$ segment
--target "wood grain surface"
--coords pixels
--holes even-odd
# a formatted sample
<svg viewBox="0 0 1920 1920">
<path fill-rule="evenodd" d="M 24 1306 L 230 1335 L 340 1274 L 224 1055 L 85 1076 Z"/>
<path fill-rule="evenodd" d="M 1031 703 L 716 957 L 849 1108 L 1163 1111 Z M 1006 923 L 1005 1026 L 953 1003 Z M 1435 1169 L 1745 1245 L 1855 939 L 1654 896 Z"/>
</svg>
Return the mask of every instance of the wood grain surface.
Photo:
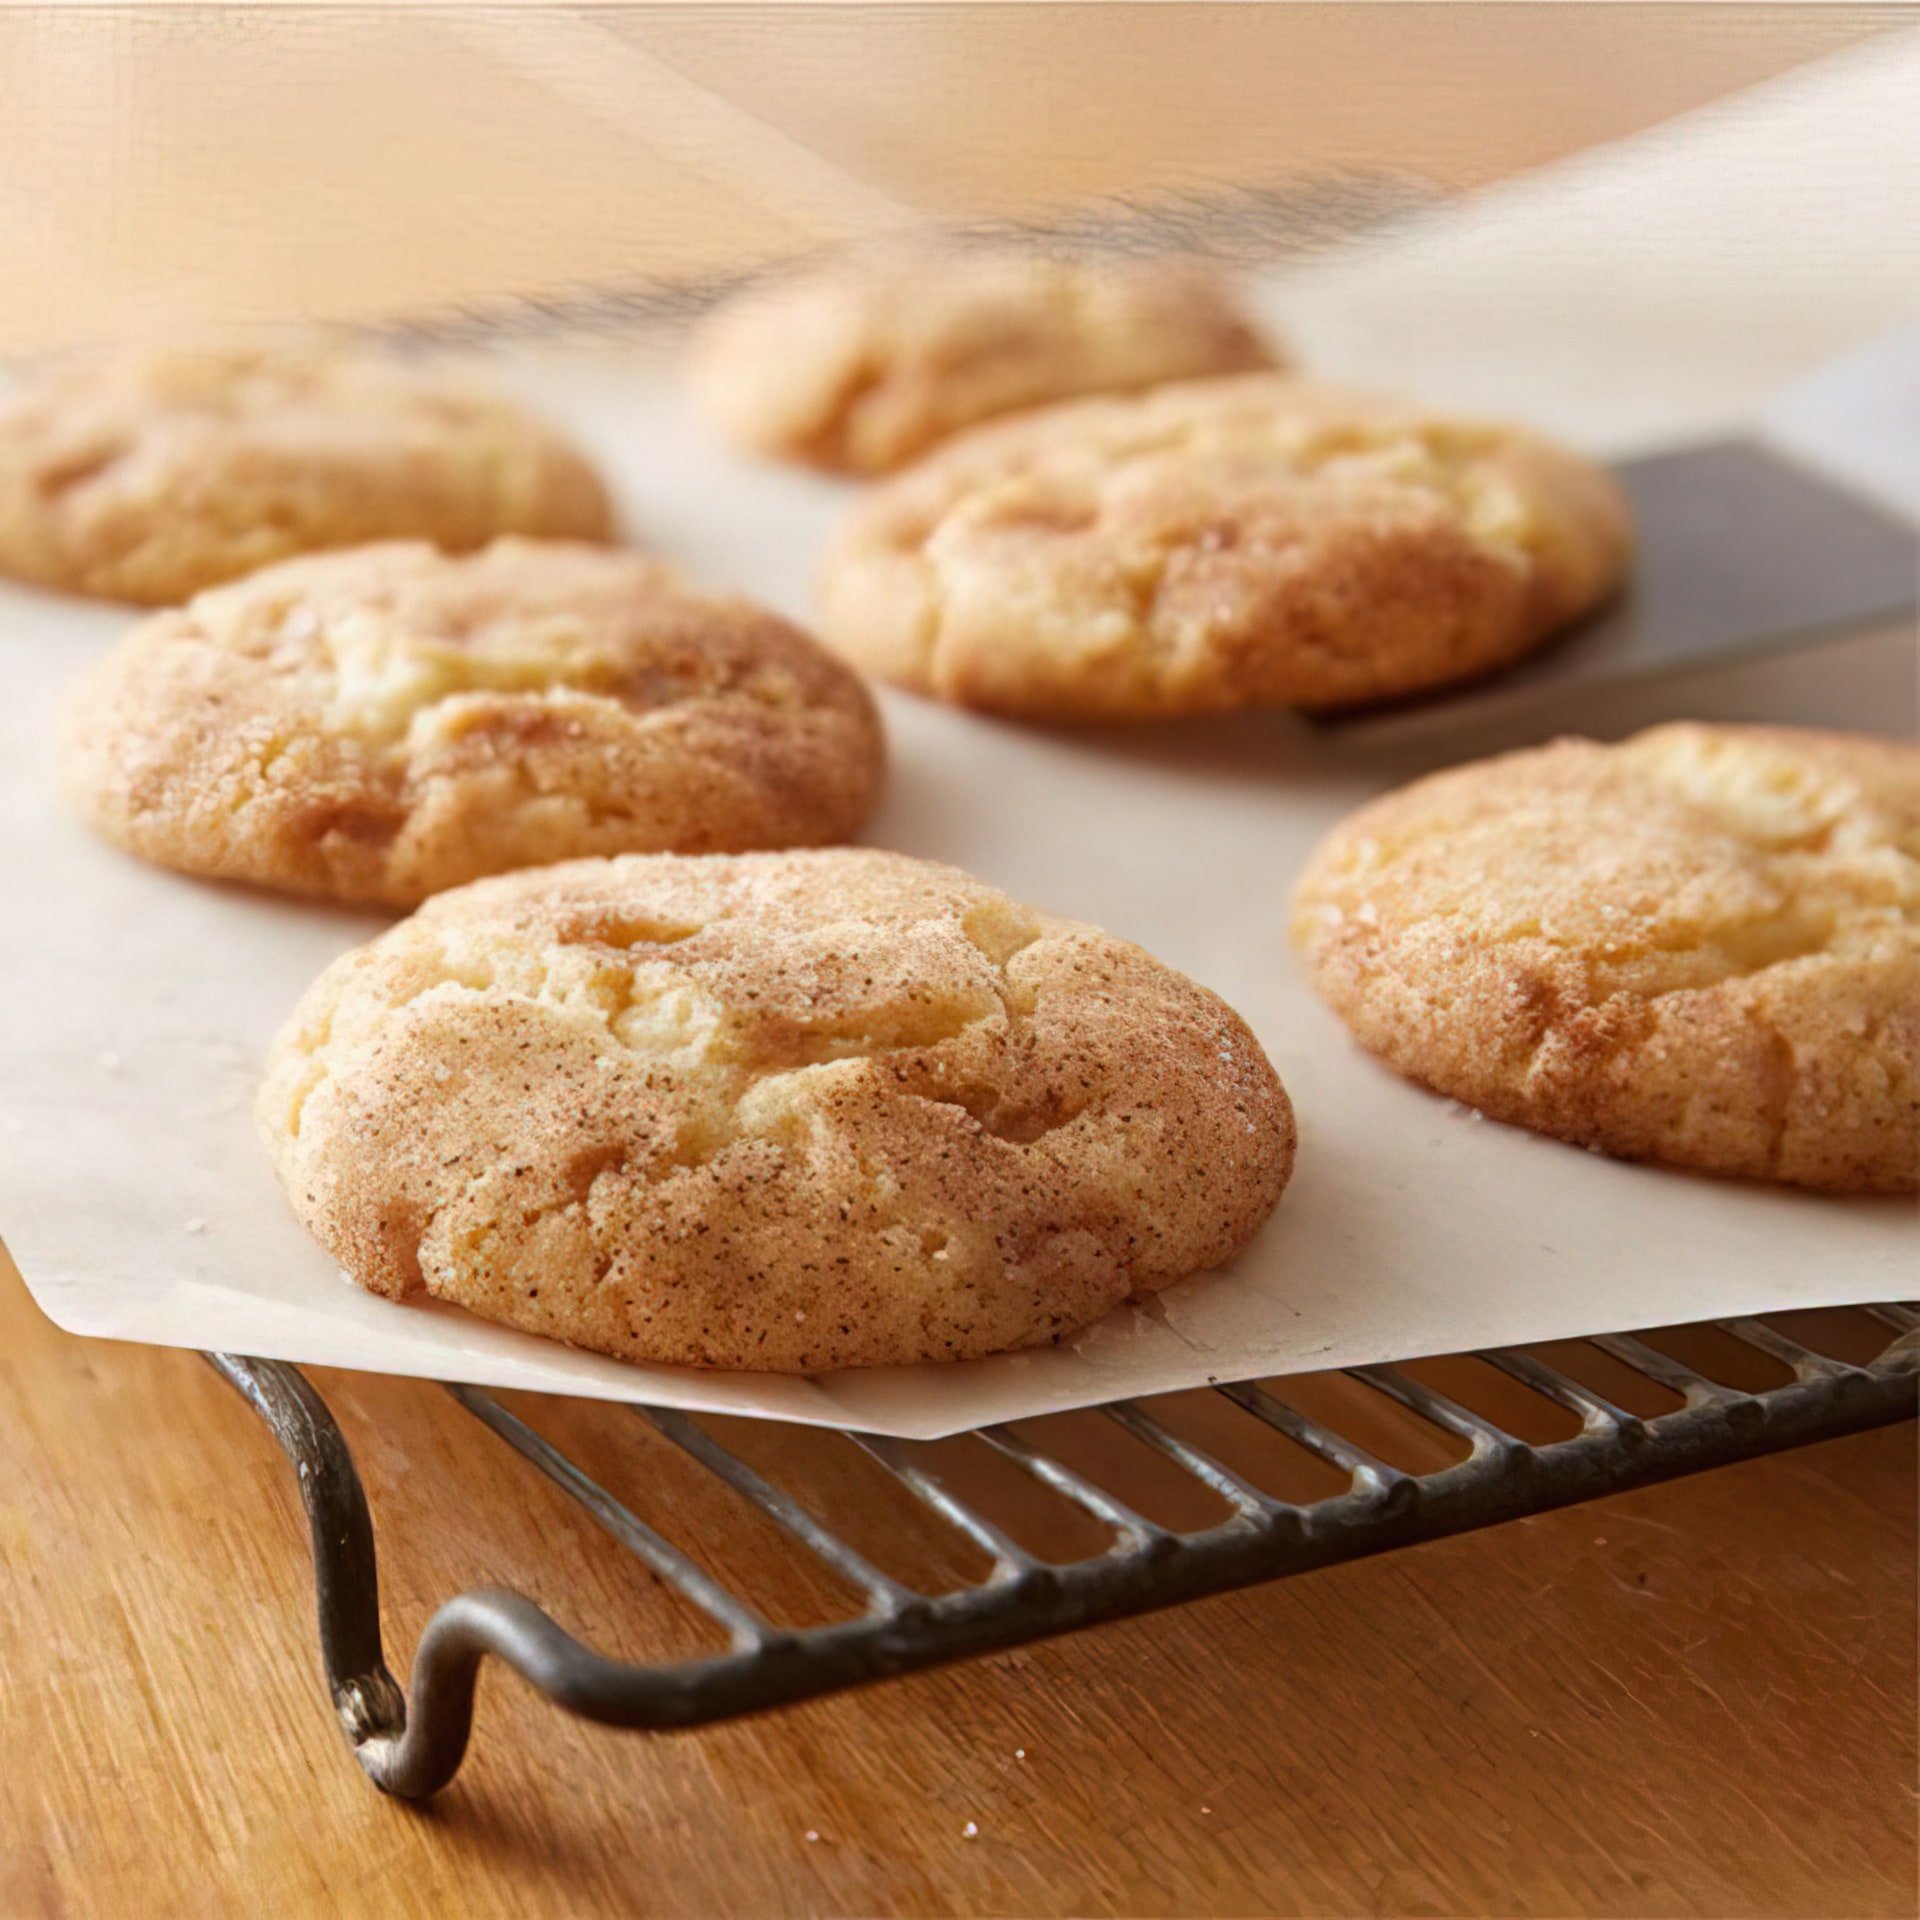
<svg viewBox="0 0 1920 1920">
<path fill-rule="evenodd" d="M 425 1810 L 382 1801 L 351 1762 L 321 1697 L 304 1531 L 288 1467 L 256 1418 L 194 1355 L 73 1340 L 47 1324 L 0 1255 L 0 1916 L 332 1915 L 1251 1915 L 1912 1916 L 1916 1909 L 1916 1464 L 1911 1426 L 1852 1438 L 693 1735 L 625 1736 L 569 1720 L 511 1677 L 487 1677 L 468 1770 Z M 767 8 L 584 10 L 185 7 L 0 10 L 0 287 L 0 352 L 148 326 L 399 310 L 637 274 L 685 275 L 925 214 L 1049 217 L 1092 196 L 1153 200 L 1209 183 L 1377 173 L 1449 194 L 1635 128 L 1916 16 L 1892 6 L 1256 7 L 1103 8 L 800 8 L 777 35 Z M 610 1652 L 667 1659 L 707 1646 L 704 1628 L 431 1385 L 320 1374 L 365 1471 L 380 1533 L 390 1660 L 399 1673 L 433 1608 L 473 1584 L 518 1586 Z M 822 1618 L 844 1598 L 757 1520 L 617 1410 L 514 1403 L 777 1619 Z M 894 1572 L 937 1586 L 978 1570 L 837 1439 L 727 1423 L 726 1437 Z M 1047 1437 L 1169 1521 L 1189 1496 L 1080 1419 Z M 1375 1424 L 1359 1437 L 1413 1468 L 1444 1458 L 1442 1441 L 1323 1379 L 1295 1389 L 1310 1411 Z M 1016 1527 L 1059 1557 L 1090 1544 L 1069 1517 L 1027 1503 Z M 957 1442 L 941 1466 L 1001 1503 L 1021 1499 Z M 1314 1492 L 1313 1469 L 1278 1450 L 1266 1464 L 1279 1492 Z M 1195 1429 L 1222 1416 L 1195 1400 L 1176 1410 Z"/>
<path fill-rule="evenodd" d="M 0 1912 L 12 1915 L 336 1914 L 1321 1915 L 1902 1916 L 1915 1912 L 1916 1470 L 1911 1426 L 1858 1436 L 693 1735 L 631 1736 L 572 1722 L 509 1676 L 488 1676 L 467 1771 L 426 1810 L 381 1800 L 351 1762 L 321 1695 L 303 1528 L 288 1467 L 255 1416 L 194 1355 L 76 1341 L 50 1327 L 11 1275 L 0 1276 Z M 390 1659 L 400 1671 L 431 1609 L 461 1587 L 496 1582 L 524 1589 L 597 1644 L 635 1658 L 676 1658 L 710 1645 L 705 1628 L 430 1384 L 320 1373 L 364 1468 L 381 1538 Z M 842 1600 L 759 1520 L 619 1410 L 516 1398 L 516 1407 L 748 1596 L 786 1620 L 824 1618 Z M 896 1573 L 938 1586 L 977 1571 L 835 1437 L 725 1423 L 726 1436 Z M 1368 1439 L 1413 1467 L 1444 1457 L 1438 1437 L 1382 1414 Z M 1029 1507 L 1018 1527 L 1056 1556 L 1086 1549 L 1057 1516 Z M 1323 1415 L 1352 1418 L 1337 1379 L 1299 1389 Z M 1168 1492 L 1143 1475 L 1121 1485 L 1151 1510 Z M 1048 1437 L 1071 1454 L 1071 1418 Z"/>
<path fill-rule="evenodd" d="M 140 329 L 404 313 L 621 281 L 697 278 L 753 259 L 930 219 L 1059 218 L 1093 206 L 1104 218 L 1249 186 L 1288 197 L 1337 232 L 1350 196 L 1453 194 L 1645 126 L 1920 16 L 1915 6 L 1861 4 L 1229 4 L 1171 5 L 173 5 L 0 6 L 0 354 L 40 350 Z"/>
</svg>

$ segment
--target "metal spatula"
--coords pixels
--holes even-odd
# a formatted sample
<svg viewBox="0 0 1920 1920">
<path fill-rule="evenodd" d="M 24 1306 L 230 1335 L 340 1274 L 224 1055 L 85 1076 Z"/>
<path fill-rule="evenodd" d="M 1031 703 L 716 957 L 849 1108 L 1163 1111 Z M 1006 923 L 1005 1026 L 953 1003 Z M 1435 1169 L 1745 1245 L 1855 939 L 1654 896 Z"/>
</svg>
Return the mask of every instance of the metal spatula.
<svg viewBox="0 0 1920 1920">
<path fill-rule="evenodd" d="M 1625 595 L 1598 616 L 1508 671 L 1430 695 L 1319 716 L 1323 727 L 1354 738 L 1410 738 L 1497 715 L 1506 718 L 1545 696 L 1820 644 L 1915 615 L 1920 598 L 1920 332 L 1920 326 L 1879 340 L 1790 388 L 1749 437 L 1713 442 L 1627 461 L 1616 469 L 1635 510 L 1639 542 L 1633 580 Z"/>
</svg>

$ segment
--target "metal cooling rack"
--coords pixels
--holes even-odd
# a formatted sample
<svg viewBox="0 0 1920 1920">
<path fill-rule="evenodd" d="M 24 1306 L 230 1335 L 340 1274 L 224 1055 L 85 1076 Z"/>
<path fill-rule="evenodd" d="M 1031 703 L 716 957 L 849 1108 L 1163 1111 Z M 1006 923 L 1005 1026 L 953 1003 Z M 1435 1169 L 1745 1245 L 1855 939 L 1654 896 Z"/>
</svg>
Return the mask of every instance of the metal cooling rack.
<svg viewBox="0 0 1920 1920">
<path fill-rule="evenodd" d="M 1638 1416 L 1527 1349 L 1490 1350 L 1471 1356 L 1580 1421 L 1570 1437 L 1533 1445 L 1396 1366 L 1356 1367 L 1347 1377 L 1467 1448 L 1463 1458 L 1432 1473 L 1404 1473 L 1287 1401 L 1287 1382 L 1222 1384 L 1210 1390 L 1347 1478 L 1346 1490 L 1307 1504 L 1281 1499 L 1187 1440 L 1137 1401 L 1096 1410 L 1223 1503 L 1228 1517 L 1204 1528 L 1171 1531 L 1007 1426 L 971 1436 L 1107 1530 L 1105 1550 L 1063 1565 L 1037 1558 L 936 1474 L 915 1445 L 854 1432 L 845 1437 L 991 1563 L 985 1579 L 949 1592 L 922 1595 L 880 1570 L 682 1412 L 609 1406 L 609 1419 L 640 1418 L 773 1522 L 863 1597 L 863 1611 L 825 1625 L 792 1630 L 772 1625 L 485 1390 L 454 1384 L 444 1391 L 570 1496 L 647 1568 L 726 1631 L 732 1645 L 716 1656 L 660 1665 L 621 1664 L 590 1649 L 522 1594 L 476 1588 L 443 1604 L 416 1647 L 409 1698 L 384 1664 L 372 1517 L 349 1448 L 323 1398 L 294 1365 L 222 1354 L 206 1356 L 267 1422 L 295 1467 L 310 1523 L 324 1676 L 341 1726 L 367 1774 L 388 1794 L 423 1799 L 453 1779 L 468 1745 L 479 1667 L 492 1654 L 569 1712 L 616 1726 L 657 1730 L 691 1728 L 1122 1617 L 1912 1416 L 1920 1367 L 1920 1310 L 1888 1303 L 1857 1309 L 1888 1336 L 1875 1357 L 1858 1365 L 1819 1353 L 1759 1318 L 1713 1322 L 1718 1333 L 1790 1370 L 1790 1381 L 1755 1392 L 1724 1384 L 1637 1337 L 1596 1335 L 1587 1344 L 1681 1401 L 1668 1412 Z"/>
</svg>

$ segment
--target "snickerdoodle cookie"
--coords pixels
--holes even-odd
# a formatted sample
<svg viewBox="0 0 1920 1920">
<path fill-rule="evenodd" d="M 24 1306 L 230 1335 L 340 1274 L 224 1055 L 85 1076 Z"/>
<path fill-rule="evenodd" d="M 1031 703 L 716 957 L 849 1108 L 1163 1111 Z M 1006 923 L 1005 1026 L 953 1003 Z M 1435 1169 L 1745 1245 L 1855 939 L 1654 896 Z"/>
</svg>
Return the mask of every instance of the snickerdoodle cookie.
<svg viewBox="0 0 1920 1920">
<path fill-rule="evenodd" d="M 1392 793 L 1355 813 L 1321 847 L 1297 891 L 1296 930 L 1316 985 L 1365 1046 L 1404 1074 L 1495 1117 L 1621 1156 L 1840 1191 L 1913 1191 L 1920 1171 L 1920 748 L 1895 741 L 1794 729 L 1665 725 L 1612 747 L 1574 739 L 1457 768 Z"/>
<path fill-rule="evenodd" d="M 1273 1209 L 1291 1169 L 1294 1130 L 1286 1095 L 1254 1037 L 1226 1004 L 1124 940 L 1031 911 L 958 870 L 879 851 L 837 850 L 696 859 L 628 856 L 505 876 L 447 894 L 323 973 L 274 1047 L 257 1113 L 301 1220 L 361 1285 L 398 1299 L 430 1293 L 492 1319 L 625 1359 L 785 1372 L 963 1358 L 1043 1343 L 1237 1252 Z"/>
<path fill-rule="evenodd" d="M 76 807 L 111 840 L 162 865 L 304 893 L 400 905 L 492 872 L 577 856 L 635 851 L 730 851 L 839 841 L 857 830 L 877 796 L 885 750 L 872 700 L 856 677 L 797 628 L 749 602 L 697 593 L 664 564 L 630 552 L 576 543 L 503 540 L 471 556 L 447 556 L 421 543 L 390 543 L 288 561 L 145 620 L 84 682 L 70 722 L 66 781 Z"/>
<path fill-rule="evenodd" d="M 1631 536 L 1621 491 L 1601 469 L 1527 430 L 1460 419 L 1284 377 L 1253 374 L 1047 408 L 962 436 L 860 503 L 830 556 L 822 584 L 824 637 L 875 674 L 958 703 L 1009 714 L 1069 720 L 1132 720 L 1273 706 L 1328 707 L 1406 693 L 1472 676 L 1518 657 L 1606 596 L 1625 570 Z"/>
<path fill-rule="evenodd" d="M 594 471 L 558 434 L 497 396 L 375 353 L 307 349 L 132 352 L 52 371 L 0 401 L 0 572 L 63 590 L 162 606 L 291 555 L 389 538 L 422 538 L 454 552 L 473 549 L 504 533 L 603 540 L 612 532 L 608 500 Z"/>
<path fill-rule="evenodd" d="M 872 473 L 897 467 L 948 435 L 993 415 L 1073 396 L 1274 366 L 1279 357 L 1246 319 L 1220 276 L 1197 262 L 1171 259 L 1127 263 L 977 247 L 911 246 L 840 258 L 738 295 L 708 320 L 696 336 L 690 367 L 697 397 L 719 429 L 748 449 L 835 469 Z"/>
</svg>

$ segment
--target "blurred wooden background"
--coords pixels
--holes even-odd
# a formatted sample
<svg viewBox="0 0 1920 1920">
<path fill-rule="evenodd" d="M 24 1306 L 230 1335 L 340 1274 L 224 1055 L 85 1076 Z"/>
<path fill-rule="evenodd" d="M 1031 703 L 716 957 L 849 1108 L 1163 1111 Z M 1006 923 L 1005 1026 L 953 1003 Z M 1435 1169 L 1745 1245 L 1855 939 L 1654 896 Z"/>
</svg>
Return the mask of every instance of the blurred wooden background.
<svg viewBox="0 0 1920 1920">
<path fill-rule="evenodd" d="M 839 1913 L 1492 1913 L 1912 1920 L 1914 1879 L 1914 1440 L 1889 1429 L 674 1741 L 623 1739 L 566 1719 L 519 1685 L 488 1679 L 473 1766 L 430 1812 L 381 1802 L 345 1757 L 316 1687 L 307 1567 L 291 1477 L 255 1418 L 192 1355 L 68 1339 L 39 1316 L 0 1254 L 0 1655 L 0 1879 L 0 1915 Z M 1846 5 L 722 6 L 628 8 L 10 7 L 0 0 L 0 354 L 134 330 L 292 317 L 390 317 L 649 278 L 694 282 L 756 258 L 925 218 L 1060 220 L 1250 187 L 1327 223 L 1501 179 L 1920 19 L 1920 8 Z M 425 1383 L 329 1375 L 380 1518 L 391 1649 L 402 1663 L 436 1602 L 482 1580 L 523 1587 L 613 1650 L 659 1658 L 675 1625 L 635 1606 L 629 1569 L 585 1522 L 474 1446 L 462 1415 Z M 777 1586 L 785 1563 L 639 1461 L 695 1547 Z"/>
<path fill-rule="evenodd" d="M 1920 8 L 1842 4 L 1383 4 L 697 5 L 570 7 L 172 5 L 0 7 L 0 352 L 30 351 L 129 331 L 284 318 L 385 317 L 635 279 L 695 280 L 759 257 L 934 217 L 1055 219 L 1090 206 L 1174 206 L 1232 185 L 1298 200 L 1320 229 L 1362 219 L 1373 209 L 1464 190 L 1638 128 L 1920 16 Z"/>
</svg>

